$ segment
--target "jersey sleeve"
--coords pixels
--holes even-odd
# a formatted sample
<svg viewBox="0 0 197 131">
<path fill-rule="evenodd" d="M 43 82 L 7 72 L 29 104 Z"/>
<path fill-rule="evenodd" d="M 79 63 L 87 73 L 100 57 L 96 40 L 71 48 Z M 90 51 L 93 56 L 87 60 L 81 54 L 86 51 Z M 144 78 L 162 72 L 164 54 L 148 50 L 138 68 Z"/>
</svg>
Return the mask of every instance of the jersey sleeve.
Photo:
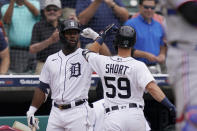
<svg viewBox="0 0 197 131">
<path fill-rule="evenodd" d="M 94 71 L 98 74 L 99 72 L 99 64 L 101 59 L 102 58 L 98 56 L 102 56 L 97 53 L 93 52 L 92 52 L 87 49 L 85 49 L 82 53 L 84 57 L 88 62 Z"/>
<path fill-rule="evenodd" d="M 49 65 L 50 67 L 49 61 L 48 57 L 42 69 L 39 80 L 44 83 L 47 84 L 51 83 L 50 82 L 50 70 Z"/>
<path fill-rule="evenodd" d="M 137 81 L 138 85 L 142 88 L 145 89 L 148 84 L 152 81 L 156 81 L 155 80 L 145 64 L 141 62 L 137 67 L 136 73 Z"/>
</svg>

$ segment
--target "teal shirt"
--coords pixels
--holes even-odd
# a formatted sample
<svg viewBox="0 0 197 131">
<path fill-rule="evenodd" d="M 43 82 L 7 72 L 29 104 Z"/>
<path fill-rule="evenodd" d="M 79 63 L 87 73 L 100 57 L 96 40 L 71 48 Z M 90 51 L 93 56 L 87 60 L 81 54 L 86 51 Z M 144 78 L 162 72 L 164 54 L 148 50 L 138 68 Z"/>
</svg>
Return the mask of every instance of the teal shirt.
<svg viewBox="0 0 197 131">
<path fill-rule="evenodd" d="M 5 29 L 6 28 L 9 40 L 9 44 L 10 46 L 25 47 L 29 47 L 32 35 L 32 30 L 35 23 L 39 21 L 39 16 L 37 17 L 34 16 L 25 5 L 21 6 L 18 6 L 15 2 L 12 18 L 11 23 L 8 28 L 8 25 L 5 25 Z M 33 4 L 38 10 L 40 10 L 40 6 L 38 1 L 34 0 L 29 0 L 29 2 Z M 3 6 L 1 10 L 3 16 L 4 16 L 6 11 L 8 8 L 9 4 L 7 4 Z"/>
</svg>

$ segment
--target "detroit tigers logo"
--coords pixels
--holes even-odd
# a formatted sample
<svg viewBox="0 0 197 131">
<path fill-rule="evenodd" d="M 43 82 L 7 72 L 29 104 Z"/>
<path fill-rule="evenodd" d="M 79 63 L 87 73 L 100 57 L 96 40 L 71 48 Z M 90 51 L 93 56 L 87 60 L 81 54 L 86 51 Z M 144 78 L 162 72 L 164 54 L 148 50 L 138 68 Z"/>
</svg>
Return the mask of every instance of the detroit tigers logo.
<svg viewBox="0 0 197 131">
<path fill-rule="evenodd" d="M 71 63 L 70 73 L 71 71 L 70 75 L 71 73 L 70 78 L 73 77 L 77 77 L 81 75 L 81 65 L 78 61 L 78 63 Z"/>
</svg>

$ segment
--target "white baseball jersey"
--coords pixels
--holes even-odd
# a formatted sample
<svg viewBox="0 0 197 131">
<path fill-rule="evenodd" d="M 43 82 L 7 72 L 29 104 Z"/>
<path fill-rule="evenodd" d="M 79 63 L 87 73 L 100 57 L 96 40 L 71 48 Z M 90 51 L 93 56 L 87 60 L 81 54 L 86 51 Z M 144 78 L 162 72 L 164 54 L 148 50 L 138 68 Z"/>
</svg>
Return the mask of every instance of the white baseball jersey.
<svg viewBox="0 0 197 131">
<path fill-rule="evenodd" d="M 63 54 L 62 50 L 48 57 L 45 64 L 44 64 L 40 77 L 40 81 L 49 85 L 52 93 L 51 96 L 52 99 L 59 104 L 63 104 L 76 100 L 83 99 L 87 99 L 88 97 L 88 91 L 90 87 L 91 81 L 91 75 L 93 70 L 92 70 L 90 66 L 87 62 L 82 55 L 82 49 L 80 48 L 73 52 L 73 53 L 66 56 Z"/>
<path fill-rule="evenodd" d="M 105 104 L 108 106 L 120 105 L 121 104 L 136 103 L 141 105 L 144 106 L 143 94 L 145 90 L 145 88 L 149 82 L 154 81 L 154 79 L 152 75 L 144 63 L 138 61 L 131 57 L 124 58 L 117 56 L 107 57 L 109 56 L 103 56 L 92 52 L 88 52 L 85 56 L 91 66 L 101 78 L 103 84 L 104 94 Z"/>
<path fill-rule="evenodd" d="M 182 43 L 189 43 L 195 45 L 197 45 L 196 40 L 197 42 L 197 38 L 196 36 L 197 32 L 197 28 L 191 25 L 186 21 L 184 19 L 181 15 L 176 12 L 176 9 L 182 4 L 188 1 L 192 1 L 190 0 L 164 0 L 164 3 L 167 8 L 168 15 L 167 13 L 166 18 L 166 31 L 167 39 L 169 42 L 178 41 Z"/>
</svg>

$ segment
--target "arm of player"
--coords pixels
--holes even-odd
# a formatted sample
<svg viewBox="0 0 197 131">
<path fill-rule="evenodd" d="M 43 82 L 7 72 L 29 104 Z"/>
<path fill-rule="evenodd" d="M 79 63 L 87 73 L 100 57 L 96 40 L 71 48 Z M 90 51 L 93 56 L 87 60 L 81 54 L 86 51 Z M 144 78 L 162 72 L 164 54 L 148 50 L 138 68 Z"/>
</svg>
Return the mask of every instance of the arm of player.
<svg viewBox="0 0 197 131">
<path fill-rule="evenodd" d="M 173 115 L 174 115 L 176 111 L 174 110 L 176 110 L 174 105 L 170 102 L 163 92 L 157 85 L 156 83 L 152 81 L 153 82 L 148 83 L 148 85 L 146 87 L 147 90 L 155 100 L 159 102 L 168 108 Z"/>
<path fill-rule="evenodd" d="M 30 107 L 26 114 L 27 114 L 28 126 L 31 128 L 36 127 L 36 129 L 39 129 L 38 122 L 38 121 L 35 117 L 34 115 L 35 113 L 39 108 L 46 100 L 48 96 L 50 90 L 48 89 L 50 89 L 48 84 L 46 84 L 40 81 L 40 84 L 38 88 L 35 88 L 35 90 L 32 102 Z"/>
</svg>

